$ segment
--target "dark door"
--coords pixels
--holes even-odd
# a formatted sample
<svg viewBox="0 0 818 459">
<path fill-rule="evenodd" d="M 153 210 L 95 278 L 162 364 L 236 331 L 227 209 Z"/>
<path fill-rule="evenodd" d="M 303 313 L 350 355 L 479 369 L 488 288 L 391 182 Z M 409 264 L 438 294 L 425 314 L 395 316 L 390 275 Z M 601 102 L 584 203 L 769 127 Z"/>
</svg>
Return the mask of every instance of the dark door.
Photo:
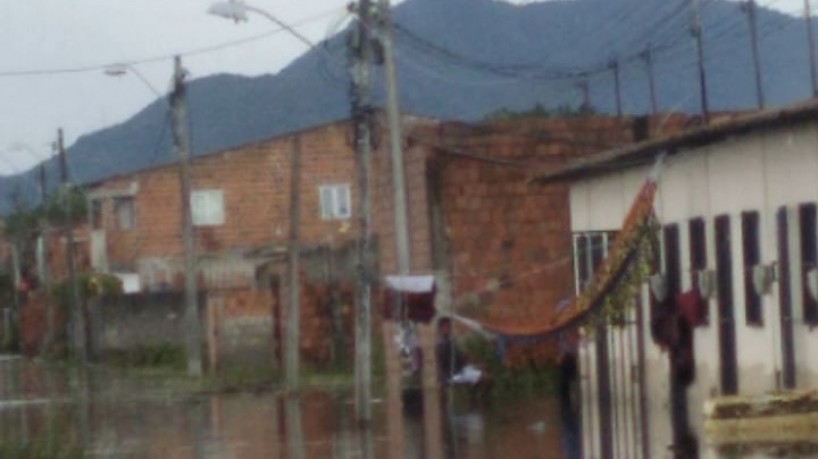
<svg viewBox="0 0 818 459">
<path fill-rule="evenodd" d="M 598 385 L 597 389 L 598 393 L 599 427 L 599 439 L 601 459 L 609 459 L 613 458 L 613 430 L 611 397 L 609 357 L 607 324 L 598 324 L 595 330 L 596 338 L 596 368 Z"/>
<path fill-rule="evenodd" d="M 738 392 L 738 383 L 734 311 L 733 285 L 730 230 L 730 221 L 728 215 L 722 215 L 715 218 L 716 254 L 716 262 L 718 293 L 720 364 L 721 394 L 732 395 Z"/>
<path fill-rule="evenodd" d="M 779 302 L 781 322 L 782 370 L 782 383 L 785 388 L 795 388 L 795 364 L 792 312 L 791 278 L 789 244 L 788 221 L 786 208 L 782 207 L 777 213 L 778 266 L 779 270 Z"/>
</svg>

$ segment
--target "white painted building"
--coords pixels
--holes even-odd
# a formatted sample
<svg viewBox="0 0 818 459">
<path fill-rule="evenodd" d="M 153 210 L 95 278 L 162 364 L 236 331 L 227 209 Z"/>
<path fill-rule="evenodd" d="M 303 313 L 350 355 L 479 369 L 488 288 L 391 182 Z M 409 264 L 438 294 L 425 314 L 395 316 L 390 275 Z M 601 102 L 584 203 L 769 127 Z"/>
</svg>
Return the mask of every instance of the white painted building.
<svg viewBox="0 0 818 459">
<path fill-rule="evenodd" d="M 699 444 L 700 457 L 718 457 L 703 432 L 703 403 L 711 396 L 733 394 L 752 395 L 792 388 L 818 388 L 818 305 L 807 285 L 818 260 L 818 224 L 816 214 L 818 199 L 818 104 L 811 103 L 783 110 L 761 112 L 587 158 L 537 179 L 543 181 L 570 180 L 571 227 L 574 234 L 578 285 L 587 277 L 605 250 L 658 157 L 665 154 L 654 207 L 661 226 L 661 271 L 672 303 L 676 293 L 698 290 L 705 295 L 709 320 L 692 330 L 695 375 L 689 386 L 679 385 L 679 410 Z M 668 349 L 660 347 L 652 337 L 651 319 L 663 304 L 656 301 L 645 283 L 637 310 L 629 311 L 625 325 L 586 330 L 579 352 L 582 404 L 583 458 L 652 458 L 673 457 L 674 431 L 671 374 Z M 712 293 L 695 287 L 709 283 L 713 279 Z"/>
</svg>

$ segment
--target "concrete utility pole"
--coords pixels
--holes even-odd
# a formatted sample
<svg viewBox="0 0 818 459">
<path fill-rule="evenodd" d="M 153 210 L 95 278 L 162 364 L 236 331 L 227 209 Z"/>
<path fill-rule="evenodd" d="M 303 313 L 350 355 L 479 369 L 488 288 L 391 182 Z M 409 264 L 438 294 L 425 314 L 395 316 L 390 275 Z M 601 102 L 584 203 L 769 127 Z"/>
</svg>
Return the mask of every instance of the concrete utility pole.
<svg viewBox="0 0 818 459">
<path fill-rule="evenodd" d="M 390 4 L 389 0 L 378 0 L 379 35 L 382 46 L 387 99 L 387 112 L 390 140 L 390 151 L 394 206 L 394 229 L 398 275 L 409 275 L 411 268 L 411 251 L 409 237 L 408 211 L 403 148 L 403 140 L 395 64 Z M 385 366 L 386 370 L 386 381 L 387 403 L 402 413 L 401 384 L 400 373 L 387 361 Z M 387 419 L 389 437 L 399 446 L 399 451 L 403 451 L 403 420 L 390 416 Z M 385 321 L 381 328 L 385 341 L 394 337 L 394 325 Z M 394 349 L 388 342 L 384 346 L 386 359 L 398 359 L 396 352 L 389 352 Z M 371 428 L 364 431 L 369 435 L 364 443 L 371 446 Z"/>
<path fill-rule="evenodd" d="M 300 200 L 301 142 L 300 135 L 295 135 L 292 145 L 291 160 L 289 230 L 290 241 L 289 246 L 289 271 L 288 275 L 289 285 L 288 291 L 289 297 L 287 308 L 287 319 L 285 349 L 285 378 L 286 388 L 290 391 L 295 391 L 299 385 L 299 374 L 300 312 L 300 230 Z"/>
<path fill-rule="evenodd" d="M 818 96 L 818 76 L 816 73 L 816 59 L 813 24 L 812 20 L 810 0 L 804 0 L 804 11 L 807 31 L 810 72 L 813 97 Z"/>
<path fill-rule="evenodd" d="M 701 110 L 703 119 L 705 123 L 709 123 L 709 107 L 706 80 L 706 76 L 704 67 L 703 46 L 703 41 L 701 27 L 699 0 L 691 0 L 691 4 L 693 11 L 693 23 L 691 27 L 691 32 L 693 36 L 697 54 L 697 63 L 700 91 Z"/>
<path fill-rule="evenodd" d="M 614 58 L 609 64 L 609 68 L 612 70 L 614 78 L 614 91 L 616 110 L 617 117 L 621 118 L 623 114 L 622 105 L 621 93 L 620 78 L 620 67 L 618 58 Z"/>
<path fill-rule="evenodd" d="M 86 341 L 86 327 L 84 309 L 80 298 L 76 275 L 74 238 L 73 233 L 73 221 L 71 213 L 71 186 L 69 180 L 67 157 L 64 145 L 63 129 L 58 129 L 57 145 L 63 196 L 63 209 L 66 220 L 63 227 L 63 232 L 66 243 L 66 259 L 70 296 L 70 307 L 72 319 L 72 338 L 75 356 L 82 363 L 86 363 L 88 359 Z"/>
<path fill-rule="evenodd" d="M 179 162 L 180 182 L 181 188 L 182 234 L 184 254 L 185 288 L 185 310 L 184 319 L 185 341 L 188 375 L 199 376 L 203 374 L 202 349 L 202 334 L 198 302 L 196 272 L 196 262 L 191 205 L 191 199 L 190 154 L 185 84 L 185 72 L 182 67 L 180 58 L 176 55 L 174 62 L 173 88 L 170 97 L 174 149 Z"/>
<path fill-rule="evenodd" d="M 748 0 L 741 4 L 741 10 L 747 14 L 749 26 L 753 61 L 754 67 L 754 74 L 756 90 L 757 105 L 759 109 L 763 109 L 765 105 L 764 98 L 761 74 L 760 61 L 758 46 L 757 29 L 756 4 L 754 0 Z"/>
<path fill-rule="evenodd" d="M 371 147 L 371 126 L 372 118 L 371 91 L 372 81 L 371 66 L 373 55 L 370 32 L 372 7 L 370 0 L 360 0 L 357 5 L 350 6 L 357 9 L 358 21 L 357 27 L 351 29 L 350 46 L 352 80 L 351 97 L 351 109 L 354 126 L 354 138 L 356 149 L 356 169 L 359 187 L 358 223 L 359 227 L 358 254 L 358 285 L 356 303 L 355 366 L 356 388 L 356 418 L 360 424 L 369 425 L 372 419 L 371 402 L 372 369 L 371 364 L 371 316 L 372 312 L 371 301 L 372 264 L 370 195 L 369 185 Z"/>
<path fill-rule="evenodd" d="M 384 56 L 384 65 L 387 99 L 387 113 L 389 129 L 394 201 L 394 215 L 396 244 L 398 267 L 398 273 L 402 275 L 410 274 L 410 251 L 407 202 L 404 165 L 404 157 L 402 149 L 403 140 L 400 121 L 399 101 L 392 40 L 392 31 L 389 0 L 379 0 L 380 37 Z"/>
<path fill-rule="evenodd" d="M 650 45 L 639 55 L 645 62 L 648 75 L 650 109 L 651 115 L 657 115 L 658 111 L 658 106 L 656 94 L 655 79 L 654 71 L 653 67 L 652 50 Z"/>
</svg>

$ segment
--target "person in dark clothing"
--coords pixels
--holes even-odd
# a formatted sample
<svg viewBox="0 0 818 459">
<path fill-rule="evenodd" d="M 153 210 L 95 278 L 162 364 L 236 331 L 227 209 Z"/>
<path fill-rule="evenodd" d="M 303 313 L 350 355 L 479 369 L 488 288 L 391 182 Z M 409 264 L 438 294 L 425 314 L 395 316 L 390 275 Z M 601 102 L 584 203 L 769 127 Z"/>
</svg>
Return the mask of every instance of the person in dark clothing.
<svg viewBox="0 0 818 459">
<path fill-rule="evenodd" d="M 573 459 L 580 457 L 579 434 L 579 417 L 577 404 L 574 394 L 576 382 L 578 378 L 577 345 L 578 337 L 575 330 L 561 332 L 558 338 L 560 354 L 558 364 L 558 393 L 560 408 L 561 434 L 563 452 L 566 458 Z"/>
<path fill-rule="evenodd" d="M 436 347 L 436 353 L 438 364 L 439 376 L 442 382 L 446 383 L 451 380 L 452 376 L 460 372 L 466 364 L 465 356 L 456 347 L 453 342 L 451 334 L 452 325 L 450 318 L 441 318 L 438 323 L 438 339 Z"/>
</svg>

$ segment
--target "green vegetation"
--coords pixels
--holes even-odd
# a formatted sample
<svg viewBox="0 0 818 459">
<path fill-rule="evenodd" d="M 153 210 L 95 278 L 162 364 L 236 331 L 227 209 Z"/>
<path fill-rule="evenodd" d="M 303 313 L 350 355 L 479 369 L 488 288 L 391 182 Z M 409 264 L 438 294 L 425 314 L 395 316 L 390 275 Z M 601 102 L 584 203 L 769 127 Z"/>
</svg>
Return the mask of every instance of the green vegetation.
<svg viewBox="0 0 818 459">
<path fill-rule="evenodd" d="M 87 457 L 84 451 L 81 447 L 74 445 L 67 446 L 59 442 L 52 442 L 36 440 L 27 442 L 18 440 L 7 443 L 0 444 L 0 459 L 81 459 Z"/>
<path fill-rule="evenodd" d="M 121 280 L 115 275 L 99 273 L 91 271 L 87 271 L 78 274 L 76 280 L 81 301 L 86 302 L 91 299 L 99 296 L 108 295 L 117 295 L 122 294 L 123 290 Z M 70 302 L 70 279 L 67 279 L 54 285 L 51 291 L 52 297 L 59 303 L 66 307 Z"/>
<path fill-rule="evenodd" d="M 124 368 L 163 368 L 169 370 L 184 370 L 186 362 L 185 351 L 183 347 L 179 345 L 165 344 L 159 345 L 136 347 L 125 351 L 108 353 L 105 357 L 105 363 L 115 367 Z"/>
<path fill-rule="evenodd" d="M 27 441 L 17 440 L 0 444 L 0 459 L 81 459 L 87 457 L 83 449 L 78 445 L 70 444 L 66 445 L 63 441 L 48 441 L 36 439 L 26 442 Z"/>
<path fill-rule="evenodd" d="M 15 269 L 30 288 L 37 288 L 38 279 L 35 274 L 37 263 L 37 241 L 47 228 L 56 228 L 79 224 L 87 220 L 87 195 L 81 187 L 71 185 L 61 187 L 45 199 L 43 203 L 35 207 L 28 205 L 19 189 L 15 190 L 10 197 L 12 202 L 12 212 L 5 217 L 3 231 L 6 238 L 14 247 L 17 257 L 17 267 L 8 266 L 5 273 L 0 276 L 0 302 L 5 305 L 18 305 L 19 299 L 11 274 Z M 5 336 L 2 345 L 4 350 L 17 345 L 16 336 Z M 13 330 L 12 335 L 16 335 L 17 330 Z M 18 324 L 14 323 L 14 329 Z"/>
<path fill-rule="evenodd" d="M 35 248 L 36 240 L 42 233 L 45 227 L 61 227 L 83 223 L 87 218 L 87 197 L 85 191 L 77 186 L 69 186 L 60 188 L 46 199 L 41 205 L 33 208 L 27 206 L 19 192 L 15 193 L 11 198 L 13 205 L 13 210 L 5 219 L 4 234 L 17 249 L 19 254 L 21 272 L 27 272 L 36 262 Z"/>
<path fill-rule="evenodd" d="M 12 276 L 7 272 L 0 272 L 0 305 L 7 307 L 14 304 L 15 298 L 15 294 Z M 5 334 L 5 330 L 0 329 L 0 351 L 7 352 L 14 352 L 18 350 L 18 332 L 17 328 L 13 326 L 9 326 L 9 333 Z M 4 326 L 3 321 L 5 318 L 1 315 L 5 313 L 0 307 L 0 327 Z"/>
<path fill-rule="evenodd" d="M 558 375 L 556 365 L 552 364 L 544 364 L 540 366 L 530 365 L 524 368 L 510 368 L 504 365 L 497 355 L 494 344 L 481 337 L 471 336 L 461 344 L 469 359 L 485 369 L 491 381 L 486 390 L 489 401 L 504 401 L 529 397 L 540 394 L 554 392 L 557 386 Z"/>
</svg>

